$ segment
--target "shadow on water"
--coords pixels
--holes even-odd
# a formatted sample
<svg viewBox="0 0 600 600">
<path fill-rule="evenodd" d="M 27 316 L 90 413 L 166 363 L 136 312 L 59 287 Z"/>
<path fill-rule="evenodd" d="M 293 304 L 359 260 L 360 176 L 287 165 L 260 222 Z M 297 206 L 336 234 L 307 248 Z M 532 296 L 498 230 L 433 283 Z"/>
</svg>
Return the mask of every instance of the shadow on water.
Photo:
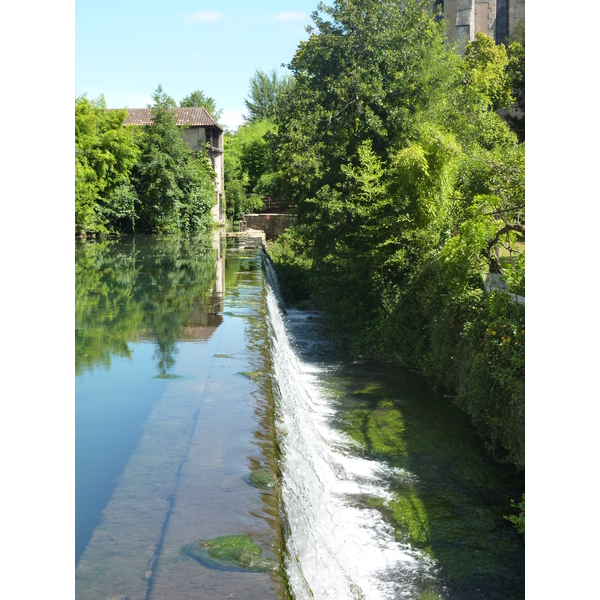
<svg viewBox="0 0 600 600">
<path fill-rule="evenodd" d="M 340 371 L 337 425 L 358 443 L 365 457 L 386 462 L 409 473 L 409 477 L 389 481 L 394 499 L 384 504 L 384 500 L 366 499 L 367 504 L 379 510 L 394 527 L 397 539 L 408 541 L 435 559 L 439 567 L 437 578 L 445 590 L 442 596 L 464 600 L 510 600 L 524 597 L 524 538 L 502 517 L 510 512 L 510 501 L 519 499 L 524 489 L 524 476 L 511 466 L 497 463 L 485 451 L 466 415 L 451 405 L 448 400 L 429 388 L 423 379 L 412 373 L 377 364 L 355 364 L 346 366 Z"/>
<path fill-rule="evenodd" d="M 346 497 L 351 507 L 375 509 L 392 528 L 396 539 L 402 547 L 405 543 L 435 560 L 432 570 L 415 583 L 414 591 L 409 591 L 400 569 L 387 572 L 384 578 L 395 583 L 398 596 L 430 600 L 517 600 L 525 597 L 525 539 L 504 516 L 512 513 L 511 500 L 519 501 L 524 490 L 524 473 L 512 465 L 499 463 L 488 453 L 467 416 L 417 373 L 374 361 L 354 362 L 347 360 L 328 334 L 324 315 L 311 311 L 290 310 L 287 325 L 292 335 L 291 343 L 306 372 L 314 379 L 310 389 L 317 406 L 324 406 L 318 413 L 331 429 L 343 432 L 347 437 L 340 440 L 333 434 L 333 455 L 356 456 L 381 463 L 382 488 L 389 492 L 388 497 L 377 489 Z"/>
</svg>

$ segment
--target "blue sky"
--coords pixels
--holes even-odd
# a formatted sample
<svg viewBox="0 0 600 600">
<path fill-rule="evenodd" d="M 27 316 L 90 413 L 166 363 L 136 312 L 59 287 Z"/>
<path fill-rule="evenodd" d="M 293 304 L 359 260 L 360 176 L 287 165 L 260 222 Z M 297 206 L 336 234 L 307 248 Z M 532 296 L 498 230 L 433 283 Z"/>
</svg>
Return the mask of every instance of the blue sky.
<svg viewBox="0 0 600 600">
<path fill-rule="evenodd" d="M 223 109 L 222 121 L 231 129 L 241 124 L 249 80 L 257 68 L 267 71 L 275 68 L 283 74 L 287 70 L 280 65 L 289 63 L 300 41 L 309 37 L 304 28 L 311 23 L 310 15 L 316 8 L 318 0 L 260 1 L 224 0 L 215 3 L 204 0 L 155 0 L 106 1 L 75 0 L 75 94 L 94 98 L 103 93 L 109 108 L 146 106 L 158 84 L 178 102 L 192 91 L 200 89 L 216 100 L 217 106 Z"/>
</svg>

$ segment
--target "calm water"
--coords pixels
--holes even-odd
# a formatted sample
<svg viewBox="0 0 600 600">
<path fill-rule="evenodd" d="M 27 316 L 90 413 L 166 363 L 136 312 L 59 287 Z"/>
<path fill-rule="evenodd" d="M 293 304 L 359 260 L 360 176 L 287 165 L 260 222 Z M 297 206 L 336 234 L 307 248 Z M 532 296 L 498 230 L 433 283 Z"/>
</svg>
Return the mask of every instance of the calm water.
<svg viewBox="0 0 600 600">
<path fill-rule="evenodd" d="M 180 552 L 185 544 L 218 535 L 245 534 L 277 557 L 280 531 L 276 497 L 249 485 L 245 479 L 252 470 L 274 465 L 268 354 L 265 347 L 266 325 L 261 259 L 257 249 L 225 248 L 223 239 L 157 239 L 140 237 L 105 243 L 84 243 L 76 249 L 76 598 L 171 599 L 240 597 L 261 599 L 281 596 L 282 578 L 264 573 L 230 572 L 208 568 Z"/>
<path fill-rule="evenodd" d="M 282 311 L 273 274 L 257 247 L 226 246 L 223 239 L 159 239 L 138 237 L 115 242 L 79 244 L 76 259 L 76 594 L 78 599 L 157 599 L 279 598 L 285 595 L 285 583 L 280 575 L 211 569 L 181 552 L 192 541 L 220 535 L 246 534 L 263 547 L 265 555 L 283 559 L 286 578 L 295 600 L 315 599 L 516 600 L 524 597 L 524 540 L 505 519 L 511 499 L 519 500 L 524 476 L 488 457 L 466 416 L 417 376 L 378 364 L 345 362 L 330 342 L 318 313 Z M 282 473 L 279 493 L 262 491 L 246 483 L 250 472 L 265 468 Z"/>
</svg>

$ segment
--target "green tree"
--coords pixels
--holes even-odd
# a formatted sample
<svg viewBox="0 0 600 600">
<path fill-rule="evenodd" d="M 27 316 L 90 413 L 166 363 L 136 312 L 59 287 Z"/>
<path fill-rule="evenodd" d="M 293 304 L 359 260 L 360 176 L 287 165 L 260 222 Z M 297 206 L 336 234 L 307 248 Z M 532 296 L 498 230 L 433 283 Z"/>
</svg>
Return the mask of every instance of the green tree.
<svg viewBox="0 0 600 600">
<path fill-rule="evenodd" d="M 501 271 L 498 247 L 511 247 L 518 233 L 524 233 L 524 147 L 495 110 L 512 104 L 508 53 L 486 36 L 478 35 L 461 57 L 444 44 L 443 22 L 435 18 L 426 1 L 335 0 L 330 7 L 319 3 L 309 39 L 300 44 L 289 66 L 294 76 L 294 93 L 283 96 L 276 114 L 272 162 L 282 174 L 286 196 L 298 202 L 299 224 L 281 239 L 273 254 L 288 281 L 303 281 L 317 292 L 313 296 L 327 313 L 333 331 L 355 355 L 379 357 L 422 370 L 451 389 L 495 453 L 502 452 L 518 465 L 523 464 L 524 370 L 524 312 L 505 294 L 485 294 L 483 279 L 489 269 Z M 514 286 L 525 280 L 523 271 L 505 274 Z M 491 332 L 504 331 L 504 339 L 492 336 Z M 296 298 L 309 296 L 294 289 Z"/>
<path fill-rule="evenodd" d="M 84 95 L 75 99 L 75 219 L 76 231 L 83 232 L 105 233 L 126 227 L 133 228 L 135 218 L 134 205 L 136 194 L 129 180 L 130 173 L 139 156 L 136 132 L 122 126 L 128 114 L 125 110 L 107 111 L 103 96 L 90 101 Z"/>
<path fill-rule="evenodd" d="M 253 122 L 265 119 L 271 119 L 275 117 L 281 97 L 292 87 L 292 79 L 288 76 L 279 76 L 274 68 L 269 74 L 257 68 L 250 81 L 248 96 L 244 101 L 245 105 L 248 110 L 248 114 L 244 117 L 246 121 Z"/>
<path fill-rule="evenodd" d="M 384 160 L 410 139 L 417 123 L 416 116 L 432 106 L 438 106 L 448 88 L 458 81 L 455 58 L 443 45 L 443 26 L 435 22 L 426 4 L 414 1 L 385 3 L 370 0 L 361 2 L 350 0 L 329 5 L 319 4 L 309 39 L 301 43 L 289 66 L 294 76 L 294 93 L 285 96 L 278 120 L 277 160 L 287 166 L 286 179 L 289 183 L 286 194 L 298 200 L 300 209 L 303 198 L 312 197 L 323 183 L 334 187 L 344 179 L 341 166 L 357 160 L 357 148 L 366 140 L 371 140 L 374 152 Z"/>
<path fill-rule="evenodd" d="M 141 156 L 132 173 L 132 181 L 136 189 L 139 200 L 138 204 L 139 224 L 143 231 L 155 233 L 172 233 L 183 230 L 194 230 L 210 226 L 211 222 L 210 210 L 215 201 L 213 182 L 214 174 L 207 156 L 203 153 L 193 154 L 181 135 L 181 131 L 176 124 L 176 113 L 171 108 L 170 98 L 163 91 L 159 85 L 153 96 L 154 104 L 151 108 L 152 112 L 153 124 L 145 128 L 140 140 Z"/>
<path fill-rule="evenodd" d="M 489 35 L 477 32 L 474 40 L 466 46 L 464 55 L 465 77 L 468 85 L 480 97 L 482 102 L 488 105 L 491 111 L 499 108 L 508 109 L 513 104 L 514 99 L 511 95 L 511 79 L 507 70 L 509 60 L 504 44 L 497 45 Z"/>
<path fill-rule="evenodd" d="M 234 133 L 225 134 L 225 190 L 227 201 L 227 217 L 232 220 L 237 220 L 245 213 L 252 212 L 265 206 L 254 194 L 277 196 L 278 189 L 276 180 L 278 175 L 275 159 L 272 150 L 269 137 L 276 130 L 273 122 L 267 119 L 245 123 Z"/>
<path fill-rule="evenodd" d="M 164 92 L 161 84 L 159 84 L 157 88 L 152 97 L 156 105 L 156 97 L 160 97 L 160 101 L 165 107 L 170 108 L 177 108 L 177 104 L 175 100 L 170 96 Z M 152 108 L 153 105 L 148 105 L 148 108 Z"/>
<path fill-rule="evenodd" d="M 180 107 L 204 107 L 214 119 L 218 122 L 222 115 L 222 110 L 217 108 L 216 102 L 213 98 L 206 95 L 201 90 L 197 90 L 180 100 Z"/>
</svg>

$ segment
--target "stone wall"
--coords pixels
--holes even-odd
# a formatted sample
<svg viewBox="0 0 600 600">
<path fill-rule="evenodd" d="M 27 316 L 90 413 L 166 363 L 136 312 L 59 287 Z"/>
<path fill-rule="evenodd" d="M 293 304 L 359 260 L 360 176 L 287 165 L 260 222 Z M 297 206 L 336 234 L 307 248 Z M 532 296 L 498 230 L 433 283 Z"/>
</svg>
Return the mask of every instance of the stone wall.
<svg viewBox="0 0 600 600">
<path fill-rule="evenodd" d="M 510 32 L 511 34 L 518 22 L 525 19 L 525 0 L 444 0 L 443 5 L 444 17 L 447 24 L 447 37 L 449 42 L 460 41 L 459 50 L 464 52 L 464 46 L 470 41 L 474 40 L 476 32 L 481 32 L 491 36 L 498 43 L 502 43 Z M 435 9 L 436 2 L 433 2 L 431 7 Z"/>
<path fill-rule="evenodd" d="M 267 240 L 275 239 L 285 231 L 289 227 L 295 223 L 296 219 L 296 215 L 286 214 L 250 214 L 245 216 L 246 226 L 247 229 L 261 230 L 265 232 Z"/>
<path fill-rule="evenodd" d="M 525 21 L 525 0 L 511 0 L 509 4 L 509 29 L 511 33 L 520 20 Z"/>
</svg>

